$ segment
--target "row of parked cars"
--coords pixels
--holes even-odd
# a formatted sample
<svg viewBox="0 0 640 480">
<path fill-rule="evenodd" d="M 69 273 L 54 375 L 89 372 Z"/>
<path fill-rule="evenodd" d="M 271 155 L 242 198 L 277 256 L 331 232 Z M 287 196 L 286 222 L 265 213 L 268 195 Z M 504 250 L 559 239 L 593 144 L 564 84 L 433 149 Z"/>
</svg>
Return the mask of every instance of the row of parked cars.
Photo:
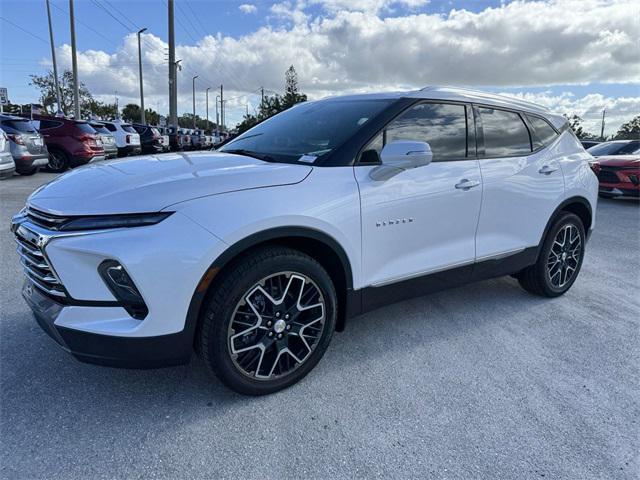
<svg viewBox="0 0 640 480">
<path fill-rule="evenodd" d="M 203 130 L 161 127 L 138 124 L 131 124 L 120 121 L 87 121 L 41 115 L 27 117 L 0 114 L 0 178 L 12 176 L 14 171 L 22 175 L 31 175 L 46 165 L 50 171 L 59 172 L 94 161 L 145 153 L 152 154 L 173 151 L 209 149 L 216 143 L 217 137 L 206 135 Z"/>
<path fill-rule="evenodd" d="M 615 140 L 596 144 L 586 149 L 592 155 L 593 159 L 590 163 L 592 169 L 599 179 L 599 194 L 603 197 L 640 197 L 640 140 Z"/>
</svg>

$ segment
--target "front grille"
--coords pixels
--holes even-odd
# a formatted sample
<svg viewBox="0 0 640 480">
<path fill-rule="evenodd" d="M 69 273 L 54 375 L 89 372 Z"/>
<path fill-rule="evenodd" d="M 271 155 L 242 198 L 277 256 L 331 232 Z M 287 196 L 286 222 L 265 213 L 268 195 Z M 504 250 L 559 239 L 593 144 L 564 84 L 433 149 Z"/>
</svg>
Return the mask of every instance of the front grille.
<svg viewBox="0 0 640 480">
<path fill-rule="evenodd" d="M 59 216 L 48 213 L 35 209 L 31 207 L 27 207 L 26 214 L 30 221 L 35 224 L 51 230 L 58 230 L 60 226 L 64 223 L 69 220 L 69 217 Z"/>
<path fill-rule="evenodd" d="M 16 232 L 17 251 L 20 256 L 20 262 L 27 277 L 32 283 L 36 287 L 49 295 L 59 299 L 63 299 L 67 297 L 65 290 L 46 258 L 42 249 L 27 239 L 20 235 L 19 228 Z"/>
<path fill-rule="evenodd" d="M 601 168 L 598 174 L 598 178 L 600 182 L 607 183 L 617 183 L 621 182 L 614 169 L 606 168 L 607 167 L 601 167 Z"/>
</svg>

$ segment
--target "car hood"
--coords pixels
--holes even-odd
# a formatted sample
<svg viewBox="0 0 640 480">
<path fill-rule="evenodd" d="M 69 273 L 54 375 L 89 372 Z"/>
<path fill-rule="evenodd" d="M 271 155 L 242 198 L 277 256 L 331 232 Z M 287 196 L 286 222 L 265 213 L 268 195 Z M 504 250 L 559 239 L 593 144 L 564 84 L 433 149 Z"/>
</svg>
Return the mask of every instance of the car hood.
<svg viewBox="0 0 640 480">
<path fill-rule="evenodd" d="M 313 168 L 303 165 L 270 163 L 240 155 L 211 152 L 188 154 L 167 154 L 101 162 L 76 169 L 39 188 L 28 199 L 28 205 L 54 214 L 65 215 L 93 215 L 123 213 L 135 213 L 159 211 L 174 204 L 195 198 L 243 190 L 299 183 L 305 178 Z"/>
<path fill-rule="evenodd" d="M 602 166 L 621 167 L 640 167 L 640 155 L 614 155 L 610 156 L 605 156 L 595 157 L 596 163 Z"/>
</svg>

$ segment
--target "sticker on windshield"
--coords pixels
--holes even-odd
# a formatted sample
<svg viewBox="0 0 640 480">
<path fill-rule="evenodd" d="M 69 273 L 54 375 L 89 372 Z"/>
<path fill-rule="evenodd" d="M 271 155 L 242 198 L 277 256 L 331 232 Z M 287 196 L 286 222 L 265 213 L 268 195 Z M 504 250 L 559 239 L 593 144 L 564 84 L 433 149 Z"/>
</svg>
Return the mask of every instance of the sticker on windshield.
<svg viewBox="0 0 640 480">
<path fill-rule="evenodd" d="M 317 158 L 317 156 L 304 154 L 306 155 L 302 155 L 298 160 L 298 161 L 306 163 L 314 163 Z"/>
</svg>

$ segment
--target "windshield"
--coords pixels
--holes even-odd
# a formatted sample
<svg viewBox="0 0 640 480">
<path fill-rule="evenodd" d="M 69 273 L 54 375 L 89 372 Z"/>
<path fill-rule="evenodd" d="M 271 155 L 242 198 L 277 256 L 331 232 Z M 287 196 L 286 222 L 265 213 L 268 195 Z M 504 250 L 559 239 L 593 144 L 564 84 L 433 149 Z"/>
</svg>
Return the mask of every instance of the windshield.
<svg viewBox="0 0 640 480">
<path fill-rule="evenodd" d="M 390 100 L 327 100 L 317 102 L 301 103 L 259 124 L 225 145 L 219 151 L 252 155 L 269 161 L 313 163 L 317 158 L 327 154 L 341 145 L 352 136 L 366 123 L 390 104 Z"/>
<path fill-rule="evenodd" d="M 2 124 L 15 130 L 20 132 L 27 133 L 36 133 L 36 130 L 32 124 L 29 120 L 4 120 Z"/>
<path fill-rule="evenodd" d="M 591 154 L 594 156 L 617 155 L 624 155 L 640 153 L 640 141 L 630 141 L 628 142 L 609 142 L 596 145 L 586 150 Z"/>
</svg>

